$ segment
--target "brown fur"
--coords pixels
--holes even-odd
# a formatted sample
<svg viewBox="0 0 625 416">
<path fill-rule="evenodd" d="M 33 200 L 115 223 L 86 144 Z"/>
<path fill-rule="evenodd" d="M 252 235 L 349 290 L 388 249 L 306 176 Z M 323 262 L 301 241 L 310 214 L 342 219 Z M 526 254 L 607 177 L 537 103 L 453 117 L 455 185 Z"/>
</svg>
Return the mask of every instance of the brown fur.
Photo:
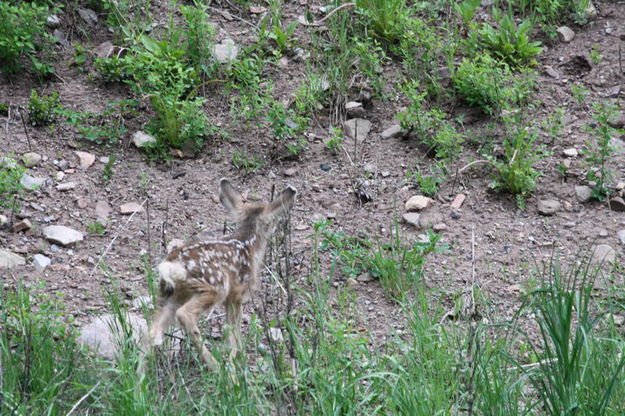
<svg viewBox="0 0 625 416">
<path fill-rule="evenodd" d="M 289 186 L 270 204 L 244 204 L 239 194 L 227 179 L 221 179 L 220 184 L 220 200 L 226 209 L 238 218 L 238 226 L 233 235 L 219 239 L 192 242 L 172 250 L 159 265 L 160 283 L 160 291 L 156 309 L 149 332 L 149 347 L 161 344 L 163 335 L 175 318 L 191 339 L 207 365 L 215 367 L 217 362 L 204 344 L 197 323 L 202 313 L 220 304 L 225 303 L 227 320 L 230 330 L 228 341 L 232 349 L 232 357 L 240 347 L 241 304 L 248 298 L 257 285 L 267 243 L 275 231 L 279 219 L 291 209 L 295 202 L 296 190 Z"/>
</svg>

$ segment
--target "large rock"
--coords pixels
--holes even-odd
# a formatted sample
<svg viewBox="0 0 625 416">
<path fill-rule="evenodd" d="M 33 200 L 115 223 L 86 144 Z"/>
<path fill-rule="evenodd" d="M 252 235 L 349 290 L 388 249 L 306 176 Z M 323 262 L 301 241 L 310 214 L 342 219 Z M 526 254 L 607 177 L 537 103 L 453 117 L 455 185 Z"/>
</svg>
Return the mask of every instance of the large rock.
<svg viewBox="0 0 625 416">
<path fill-rule="evenodd" d="M 380 134 L 382 138 L 382 139 L 386 139 L 395 138 L 402 136 L 404 133 L 400 126 L 401 125 L 392 125 L 381 133 Z"/>
<path fill-rule="evenodd" d="M 557 32 L 559 40 L 565 43 L 569 43 L 573 40 L 575 36 L 575 32 L 573 30 L 566 26 L 562 26 L 557 29 Z"/>
<path fill-rule="evenodd" d="M 52 242 L 59 244 L 63 246 L 68 246 L 76 243 L 83 240 L 83 233 L 65 226 L 51 225 L 53 226 L 48 226 L 43 229 L 43 233 L 46 239 Z"/>
<path fill-rule="evenodd" d="M 220 44 L 216 44 L 213 49 L 213 53 L 216 60 L 221 63 L 230 63 L 236 59 L 239 53 L 239 48 L 232 39 L 224 39 Z"/>
<path fill-rule="evenodd" d="M 101 200 L 96 202 L 95 209 L 96 216 L 98 221 L 102 223 L 106 223 L 111 212 L 111 208 L 107 201 Z"/>
<path fill-rule="evenodd" d="M 33 256 L 33 265 L 37 270 L 41 272 L 41 271 L 45 270 L 45 268 L 51 264 L 51 259 L 44 255 L 40 254 L 37 254 Z"/>
<path fill-rule="evenodd" d="M 18 255 L 7 250 L 0 248 L 0 268 L 10 268 L 15 266 L 24 265 L 25 263 L 25 259 Z"/>
<path fill-rule="evenodd" d="M 543 215 L 549 216 L 553 215 L 559 211 L 561 207 L 560 202 L 555 200 L 542 200 L 538 202 L 537 207 L 538 212 Z"/>
<path fill-rule="evenodd" d="M 580 202 L 586 202 L 591 199 L 592 195 L 592 190 L 593 189 L 588 186 L 583 185 L 581 186 L 575 186 L 575 190 L 577 197 Z"/>
<path fill-rule="evenodd" d="M 96 25 L 98 21 L 97 13 L 94 11 L 90 9 L 86 8 L 78 8 L 78 13 L 85 23 L 92 27 Z"/>
<path fill-rule="evenodd" d="M 21 179 L 20 178 L 20 183 L 25 189 L 30 190 L 34 190 L 42 187 L 46 184 L 47 180 L 46 178 L 40 178 L 31 176 L 25 173 L 24 173 Z"/>
<path fill-rule="evenodd" d="M 410 198 L 405 204 L 405 209 L 410 212 L 413 211 L 420 211 L 432 206 L 434 201 L 430 198 L 422 195 L 415 195 Z"/>
<path fill-rule="evenodd" d="M 416 228 L 420 228 L 420 214 L 412 212 L 409 212 L 402 215 L 403 219 L 405 223 L 412 226 Z"/>
<path fill-rule="evenodd" d="M 156 143 L 156 139 L 152 136 L 142 131 L 138 131 L 134 133 L 132 141 L 135 146 L 139 148 L 145 147 L 147 145 L 151 143 Z"/>
<path fill-rule="evenodd" d="M 87 152 L 79 151 L 75 151 L 74 153 L 76 154 L 79 159 L 79 161 L 81 168 L 86 169 L 90 167 L 95 162 L 96 158 L 93 154 Z"/>
<path fill-rule="evenodd" d="M 604 264 L 608 265 L 613 264 L 616 260 L 616 251 L 610 246 L 606 244 L 600 244 L 595 246 L 592 252 L 591 263 L 596 264 Z"/>
<path fill-rule="evenodd" d="M 371 122 L 365 119 L 359 118 L 356 118 L 348 120 L 344 123 L 344 128 L 347 135 L 349 137 L 356 140 L 358 143 L 362 143 L 367 138 L 372 126 Z"/>
<path fill-rule="evenodd" d="M 32 167 L 38 164 L 39 164 L 43 157 L 39 154 L 34 152 L 29 152 L 22 155 L 22 161 L 25 167 Z"/>
<path fill-rule="evenodd" d="M 125 340 L 124 338 L 125 334 L 117 316 L 113 314 L 106 314 L 96 318 L 90 323 L 82 327 L 80 335 L 77 340 L 81 344 L 85 345 L 91 348 L 101 356 L 106 359 L 113 360 L 117 357 Z M 147 332 L 147 323 L 142 317 L 136 314 L 129 313 L 121 318 L 125 320 L 126 325 L 132 330 L 132 337 L 135 342 L 139 344 L 142 342 Z"/>
</svg>

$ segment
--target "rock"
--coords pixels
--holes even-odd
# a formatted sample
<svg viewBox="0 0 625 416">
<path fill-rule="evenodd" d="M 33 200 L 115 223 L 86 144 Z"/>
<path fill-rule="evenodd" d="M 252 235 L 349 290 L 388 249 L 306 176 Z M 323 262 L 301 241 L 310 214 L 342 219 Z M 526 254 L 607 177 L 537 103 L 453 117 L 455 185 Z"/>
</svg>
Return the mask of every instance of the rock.
<svg viewBox="0 0 625 416">
<path fill-rule="evenodd" d="M 457 194 L 451 204 L 451 209 L 454 210 L 458 210 L 462 205 L 466 198 L 466 195 L 465 195 L 461 193 L 459 194 Z"/>
<path fill-rule="evenodd" d="M 295 168 L 288 168 L 283 171 L 283 175 L 287 177 L 291 177 L 296 175 L 297 173 L 297 169 Z"/>
<path fill-rule="evenodd" d="M 366 112 L 362 105 L 362 103 L 353 101 L 345 104 L 345 107 L 347 115 L 354 118 L 359 118 L 364 117 Z"/>
<path fill-rule="evenodd" d="M 620 191 L 625 189 L 625 182 L 621 181 L 619 181 L 615 186 L 616 189 Z"/>
<path fill-rule="evenodd" d="M 20 232 L 28 230 L 32 228 L 32 225 L 28 219 L 23 219 L 23 220 L 15 224 L 14 224 L 12 228 L 13 232 Z"/>
<path fill-rule="evenodd" d="M 625 245 L 625 229 L 618 231 L 617 235 L 619 242 L 623 245 Z"/>
<path fill-rule="evenodd" d="M 46 184 L 47 180 L 48 179 L 42 178 L 34 177 L 24 173 L 21 179 L 20 180 L 21 185 L 26 189 L 29 190 L 34 190 L 44 186 Z"/>
<path fill-rule="evenodd" d="M 67 160 L 63 159 L 62 159 L 58 161 L 54 161 L 57 163 L 54 163 L 57 167 L 59 170 L 64 171 L 68 169 L 69 167 L 69 163 Z"/>
<path fill-rule="evenodd" d="M 68 182 L 66 183 L 57 184 L 56 189 L 60 191 L 65 191 L 74 189 L 76 187 L 76 183 L 74 182 Z"/>
<path fill-rule="evenodd" d="M 557 70 L 550 66 L 546 66 L 545 69 L 545 73 L 549 76 L 555 79 L 559 79 L 560 77 L 560 75 Z"/>
<path fill-rule="evenodd" d="M 402 217 L 405 223 L 419 229 L 420 214 L 412 212 L 407 212 L 409 213 L 404 213 Z"/>
<path fill-rule="evenodd" d="M 441 223 L 443 222 L 443 218 L 441 214 L 437 212 L 429 212 L 422 214 L 419 222 L 420 228 L 430 228 L 434 226 L 436 224 Z"/>
<path fill-rule="evenodd" d="M 18 255 L 7 250 L 0 248 L 0 268 L 10 268 L 15 266 L 24 265 L 25 263 L 25 259 Z"/>
<path fill-rule="evenodd" d="M 433 205 L 433 201 L 432 199 L 422 195 L 415 195 L 410 198 L 405 204 L 405 209 L 410 212 L 415 211 L 420 211 Z"/>
<path fill-rule="evenodd" d="M 367 138 L 369 133 L 371 129 L 371 122 L 365 119 L 359 118 L 356 118 L 348 120 L 344 123 L 344 128 L 346 133 L 350 138 L 355 139 L 358 143 L 362 143 Z"/>
<path fill-rule="evenodd" d="M 615 197 L 609 200 L 609 206 L 612 211 L 621 212 L 625 212 L 625 201 L 620 197 Z"/>
<path fill-rule="evenodd" d="M 215 59 L 219 62 L 223 64 L 227 64 L 233 62 L 237 57 L 239 52 L 239 48 L 232 39 L 224 39 L 220 44 L 216 44 L 213 48 L 213 52 Z"/>
<path fill-rule="evenodd" d="M 616 259 L 616 251 L 610 246 L 606 244 L 602 244 L 595 246 L 592 252 L 591 263 L 596 264 L 594 265 L 601 264 L 613 264 Z"/>
<path fill-rule="evenodd" d="M 620 85 L 616 85 L 609 88 L 608 89 L 605 95 L 607 97 L 612 98 L 616 98 L 620 95 L 621 91 L 621 87 Z"/>
<path fill-rule="evenodd" d="M 332 169 L 331 165 L 325 163 L 321 163 L 320 165 L 320 169 L 323 171 L 327 172 L 331 170 Z"/>
<path fill-rule="evenodd" d="M 39 154 L 34 152 L 29 152 L 22 155 L 22 161 L 24 165 L 25 166 L 29 168 L 39 164 L 43 157 Z"/>
<path fill-rule="evenodd" d="M 543 215 L 550 216 L 554 214 L 560 210 L 561 206 L 560 202 L 555 200 L 542 200 L 538 202 L 537 207 L 538 212 Z"/>
<path fill-rule="evenodd" d="M 33 265 L 37 271 L 41 272 L 46 269 L 45 268 L 51 264 L 51 259 L 41 254 L 35 254 L 33 257 Z"/>
<path fill-rule="evenodd" d="M 99 162 L 103 164 L 108 164 L 110 162 L 110 158 L 107 156 L 103 156 L 99 158 Z"/>
<path fill-rule="evenodd" d="M 141 148 L 151 143 L 156 143 L 157 141 L 154 137 L 142 131 L 136 131 L 133 136 L 132 142 L 137 148 Z"/>
<path fill-rule="evenodd" d="M 363 170 L 366 174 L 373 175 L 377 172 L 377 167 L 372 163 L 367 163 L 363 166 Z"/>
<path fill-rule="evenodd" d="M 435 225 L 434 223 L 433 230 L 435 232 L 442 232 L 448 229 L 447 225 L 444 223 L 436 223 Z"/>
<path fill-rule="evenodd" d="M 94 55 L 98 58 L 102 59 L 107 58 L 112 54 L 114 47 L 114 45 L 109 40 L 98 45 L 93 51 Z"/>
<path fill-rule="evenodd" d="M 371 273 L 370 272 L 366 272 L 364 273 L 363 273 L 357 277 L 357 281 L 363 283 L 367 283 L 372 281 L 376 279 L 371 275 Z"/>
<path fill-rule="evenodd" d="M 84 209 L 88 207 L 90 202 L 90 199 L 84 197 L 82 198 L 77 199 L 76 203 L 77 205 L 80 209 Z"/>
<path fill-rule="evenodd" d="M 94 27 L 97 23 L 98 22 L 98 18 L 96 12 L 90 9 L 86 8 L 78 8 L 78 13 L 85 23 L 86 23 L 90 26 Z"/>
<path fill-rule="evenodd" d="M 86 169 L 90 167 L 95 162 L 96 158 L 93 154 L 87 152 L 79 151 L 74 151 L 74 152 L 79 159 L 80 164 L 81 168 Z"/>
<path fill-rule="evenodd" d="M 61 22 L 60 18 L 56 15 L 51 15 L 46 18 L 46 24 L 49 28 L 54 29 L 59 27 L 61 23 Z"/>
<path fill-rule="evenodd" d="M 43 233 L 45 238 L 51 242 L 59 244 L 63 246 L 68 246 L 76 243 L 83 240 L 83 234 L 78 231 L 65 226 L 51 225 L 53 226 L 48 226 L 43 229 Z"/>
<path fill-rule="evenodd" d="M 393 125 L 383 131 L 380 135 L 382 139 L 386 139 L 395 138 L 399 137 L 403 135 L 403 132 L 400 126 L 401 125 Z"/>
<path fill-rule="evenodd" d="M 310 52 L 309 52 L 304 49 L 300 47 L 296 47 L 294 50 L 295 56 L 294 58 L 296 61 L 303 62 L 307 61 L 310 57 L 311 56 Z M 324 91 L 328 88 L 321 87 Z"/>
<path fill-rule="evenodd" d="M 574 221 L 571 221 L 564 223 L 564 227 L 567 228 L 573 228 L 577 225 L 576 224 Z"/>
<path fill-rule="evenodd" d="M 0 227 L 3 226 L 8 223 L 8 219 L 5 215 L 1 215 L 0 213 Z"/>
<path fill-rule="evenodd" d="M 585 10 L 586 15 L 589 17 L 594 17 L 597 15 L 597 11 L 593 3 L 591 2 L 589 2 Z"/>
<path fill-rule="evenodd" d="M 609 146 L 612 147 L 613 151 L 618 154 L 622 155 L 625 154 L 625 142 L 615 137 L 612 137 L 609 142 Z"/>
<path fill-rule="evenodd" d="M 563 150 L 563 155 L 570 158 L 577 157 L 578 155 L 578 150 L 575 148 L 570 148 Z"/>
<path fill-rule="evenodd" d="M 58 29 L 54 29 L 53 32 L 53 36 L 56 40 L 57 43 L 67 47 L 71 45 L 64 33 L 62 32 Z"/>
<path fill-rule="evenodd" d="M 593 189 L 588 186 L 582 185 L 584 186 L 575 186 L 575 190 L 577 197 L 580 202 L 586 202 L 591 199 L 592 195 L 592 190 Z"/>
<path fill-rule="evenodd" d="M 136 212 L 141 212 L 144 210 L 142 206 L 136 202 L 130 202 L 124 204 L 120 206 L 120 213 L 123 215 L 128 215 L 132 214 Z"/>
<path fill-rule="evenodd" d="M 113 360 L 117 357 L 122 345 L 126 341 L 122 338 L 125 333 L 117 315 L 111 314 L 106 314 L 96 318 L 90 323 L 82 327 L 77 342 L 91 348 L 105 359 Z M 142 343 L 147 332 L 147 323 L 142 317 L 136 314 L 129 313 L 122 317 L 127 325 L 131 330 L 133 340 L 138 344 Z"/>
<path fill-rule="evenodd" d="M 350 288 L 354 288 L 359 286 L 359 284 L 357 280 L 353 278 L 348 278 L 346 281 L 346 285 Z"/>
<path fill-rule="evenodd" d="M 110 214 L 111 210 L 111 208 L 108 202 L 104 201 L 100 200 L 102 201 L 97 201 L 95 207 L 95 211 L 97 219 L 99 222 L 106 223 Z"/>
<path fill-rule="evenodd" d="M 618 129 L 620 129 L 625 128 L 625 112 L 622 112 L 612 117 L 608 120 L 608 124 L 612 127 Z"/>
<path fill-rule="evenodd" d="M 574 39 L 575 35 L 575 33 L 573 30 L 566 26 L 562 26 L 557 29 L 557 31 L 558 37 L 560 41 L 566 43 L 570 42 Z"/>
<path fill-rule="evenodd" d="M 284 341 L 284 338 L 281 329 L 272 327 L 273 328 L 269 328 L 269 335 L 271 340 L 276 343 L 280 343 Z"/>
<path fill-rule="evenodd" d="M 3 168 L 9 169 L 13 169 L 17 167 L 17 163 L 14 159 L 9 157 L 3 156 L 4 157 L 0 157 L 0 167 Z"/>
<path fill-rule="evenodd" d="M 623 326 L 625 323 L 625 316 L 616 315 L 614 314 L 610 314 L 611 317 L 613 321 L 616 326 Z"/>
</svg>

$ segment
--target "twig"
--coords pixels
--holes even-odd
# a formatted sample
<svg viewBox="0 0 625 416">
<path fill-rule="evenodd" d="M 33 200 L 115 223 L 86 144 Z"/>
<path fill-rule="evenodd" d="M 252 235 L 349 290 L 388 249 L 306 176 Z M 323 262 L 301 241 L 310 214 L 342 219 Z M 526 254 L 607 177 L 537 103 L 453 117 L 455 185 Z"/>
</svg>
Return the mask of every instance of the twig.
<svg viewBox="0 0 625 416">
<path fill-rule="evenodd" d="M 257 26 L 250 22 L 240 17 L 233 14 L 228 13 L 228 15 L 254 28 L 257 28 Z M 223 17 L 225 17 L 224 12 L 216 8 L 210 6 L 206 6 L 208 9 L 219 14 Z"/>
<path fill-rule="evenodd" d="M 130 222 L 133 218 L 140 210 L 135 210 L 130 216 L 124 225 L 120 227 L 120 228 L 115 235 L 109 244 L 101 255 L 96 263 L 93 268 L 88 278 L 92 278 L 103 259 L 108 253 L 114 243 L 120 234 Z M 148 198 L 146 198 L 139 207 L 141 208 L 147 202 Z"/>
<path fill-rule="evenodd" d="M 103 380 L 100 380 L 84 395 L 78 400 L 66 415 L 66 416 L 70 416 L 76 409 L 87 397 L 93 393 Z"/>
<path fill-rule="evenodd" d="M 22 107 L 19 107 L 18 112 L 20 116 L 25 134 L 28 142 L 29 150 L 30 151 L 32 151 L 32 146 L 29 134 L 28 133 L 27 128 L 23 115 L 23 111 L 25 111 L 26 110 Z"/>
<path fill-rule="evenodd" d="M 470 167 L 477 164 L 489 164 L 496 168 L 497 168 L 496 164 L 493 162 L 489 160 L 477 160 L 472 162 L 471 162 L 460 169 L 454 174 L 453 175 L 454 177 L 460 174 L 464 171 L 468 169 Z"/>
<path fill-rule="evenodd" d="M 324 21 L 340 10 L 345 8 L 357 6 L 356 5 L 355 1 L 350 3 L 345 3 L 329 12 L 326 16 L 319 20 L 315 22 L 307 23 L 309 22 L 300 22 L 305 26 L 310 26 L 312 27 L 317 26 L 321 26 Z"/>
</svg>

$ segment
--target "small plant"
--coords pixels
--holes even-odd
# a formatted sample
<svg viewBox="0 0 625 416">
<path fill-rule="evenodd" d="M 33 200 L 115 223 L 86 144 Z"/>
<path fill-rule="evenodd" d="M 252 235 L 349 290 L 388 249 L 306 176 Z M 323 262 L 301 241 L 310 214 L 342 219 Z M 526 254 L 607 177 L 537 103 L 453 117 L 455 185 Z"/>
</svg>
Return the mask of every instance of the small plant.
<svg viewBox="0 0 625 416">
<path fill-rule="evenodd" d="M 71 65 L 77 67 L 80 72 L 84 72 L 84 65 L 86 64 L 87 60 L 88 53 L 86 48 L 80 44 L 75 44 L 74 46 L 73 61 Z"/>
<path fill-rule="evenodd" d="M 563 121 L 565 113 L 565 107 L 557 107 L 554 113 L 548 114 L 547 120 L 542 123 L 542 126 L 551 140 L 553 142 L 562 140 L 561 133 L 564 127 Z"/>
<path fill-rule="evenodd" d="M 527 73 L 513 74 L 507 64 L 498 62 L 486 53 L 475 58 L 463 60 L 452 77 L 455 89 L 471 105 L 479 106 L 485 113 L 492 115 L 498 114 L 502 109 L 511 108 L 526 101 L 530 94 L 534 79 Z"/>
<path fill-rule="evenodd" d="M 99 144 L 113 144 L 118 142 L 127 129 L 124 122 L 129 118 L 135 117 L 137 113 L 136 109 L 138 102 L 134 100 L 120 100 L 107 103 L 104 112 L 101 114 L 86 112 L 79 112 L 68 109 L 60 109 L 57 113 L 65 118 L 65 122 L 75 128 L 79 136 L 84 139 Z"/>
<path fill-rule="evenodd" d="M 468 28 L 469 24 L 472 20 L 477 10 L 481 3 L 481 0 L 464 0 L 460 3 L 455 3 L 454 8 L 455 10 L 461 18 L 465 28 Z"/>
<path fill-rule="evenodd" d="M 598 65 L 602 60 L 602 56 L 600 52 L 600 45 L 598 44 L 593 44 L 590 51 L 590 57 L 591 61 L 594 65 Z"/>
<path fill-rule="evenodd" d="M 9 156 L 0 157 L 0 207 L 9 209 L 16 213 L 19 212 L 19 203 L 18 199 L 24 188 L 20 181 L 25 172 L 25 168 L 19 165 Z"/>
<path fill-rule="evenodd" d="M 534 188 L 536 184 L 536 179 L 540 176 L 540 172 L 533 167 L 542 156 L 542 149 L 537 147 L 538 133 L 532 128 L 525 128 L 519 125 L 518 121 L 506 120 L 507 129 L 511 132 L 503 141 L 504 153 L 503 160 L 490 159 L 493 163 L 497 171 L 494 182 L 492 186 L 496 189 L 514 194 L 525 195 L 531 192 Z"/>
<path fill-rule="evenodd" d="M 39 77 L 45 78 L 54 73 L 52 66 L 46 62 L 53 49 L 53 37 L 46 32 L 46 17 L 51 13 L 46 5 L 38 5 L 34 2 L 20 2 L 0 1 L 0 71 L 11 75 L 15 75 L 25 68 L 33 68 Z"/>
<path fill-rule="evenodd" d="M 102 176 L 102 180 L 106 182 L 106 181 L 110 180 L 113 176 L 113 168 L 116 161 L 116 156 L 114 155 L 110 155 L 103 169 Z"/>
<path fill-rule="evenodd" d="M 195 67 L 197 71 L 201 73 L 204 78 L 210 79 L 216 70 L 216 66 L 212 50 L 215 34 L 215 29 L 213 25 L 208 22 L 209 17 L 206 11 L 206 6 L 199 2 L 195 2 L 195 6 L 190 6 L 182 5 L 180 9 L 185 21 L 186 26 L 185 31 L 185 49 L 191 62 Z"/>
<path fill-rule="evenodd" d="M 596 123 L 596 127 L 586 129 L 592 133 L 595 139 L 595 144 L 587 143 L 587 149 L 584 153 L 586 157 L 585 163 L 588 168 L 586 178 L 593 187 L 593 192 L 592 196 L 597 199 L 602 200 L 609 196 L 609 190 L 608 186 L 611 182 L 613 178 L 613 172 L 608 166 L 614 150 L 611 144 L 613 138 L 624 132 L 623 130 L 616 129 L 611 126 L 609 122 L 615 115 L 618 110 L 617 106 L 598 103 L 593 106 L 593 117 Z"/>
<path fill-rule="evenodd" d="M 29 122 L 34 126 L 46 126 L 52 124 L 56 119 L 57 113 L 61 108 L 59 101 L 59 94 L 56 90 L 49 95 L 39 95 L 36 90 L 32 90 L 28 106 Z"/>
<path fill-rule="evenodd" d="M 89 232 L 98 235 L 104 235 L 107 231 L 105 225 L 100 222 L 97 221 L 92 223 L 87 223 L 86 225 Z"/>
<path fill-rule="evenodd" d="M 250 156 L 241 149 L 235 149 L 232 155 L 231 160 L 232 165 L 237 169 L 244 171 L 246 175 L 254 172 L 258 170 L 264 166 L 264 161 L 255 155 L 254 156 Z"/>
<path fill-rule="evenodd" d="M 584 88 L 583 86 L 575 84 L 571 84 L 570 87 L 571 93 L 573 96 L 576 102 L 581 106 L 585 104 L 586 99 L 587 95 L 591 92 L 589 90 Z"/>
<path fill-rule="evenodd" d="M 359 13 L 364 16 L 366 24 L 372 28 L 374 33 L 383 39 L 391 43 L 398 42 L 405 34 L 405 27 L 410 18 L 410 9 L 407 7 L 406 0 L 356 0 L 356 8 Z"/>
<path fill-rule="evenodd" d="M 534 58 L 542 52 L 542 47 L 540 47 L 541 42 L 531 42 L 529 37 L 532 29 L 532 22 L 528 19 L 524 20 L 517 29 L 510 14 L 506 14 L 504 17 L 499 19 L 499 25 L 497 29 L 488 24 L 483 25 L 481 29 L 472 33 L 468 40 L 469 43 L 473 45 L 480 44 L 501 60 L 514 67 L 519 67 L 527 65 L 534 65 L 537 63 Z"/>
<path fill-rule="evenodd" d="M 440 161 L 432 166 L 433 174 L 425 175 L 417 169 L 414 169 L 407 172 L 406 176 L 409 181 L 414 182 L 422 194 L 429 196 L 435 196 L 444 180 L 446 168 Z"/>
<path fill-rule="evenodd" d="M 128 78 L 126 64 L 125 60 L 114 55 L 106 58 L 96 58 L 94 62 L 94 67 L 97 74 L 93 77 L 105 83 L 121 82 Z"/>
<path fill-rule="evenodd" d="M 341 148 L 343 141 L 345 137 L 344 133 L 342 129 L 331 126 L 330 129 L 331 138 L 325 142 L 326 147 L 332 154 L 337 155 Z"/>
</svg>

